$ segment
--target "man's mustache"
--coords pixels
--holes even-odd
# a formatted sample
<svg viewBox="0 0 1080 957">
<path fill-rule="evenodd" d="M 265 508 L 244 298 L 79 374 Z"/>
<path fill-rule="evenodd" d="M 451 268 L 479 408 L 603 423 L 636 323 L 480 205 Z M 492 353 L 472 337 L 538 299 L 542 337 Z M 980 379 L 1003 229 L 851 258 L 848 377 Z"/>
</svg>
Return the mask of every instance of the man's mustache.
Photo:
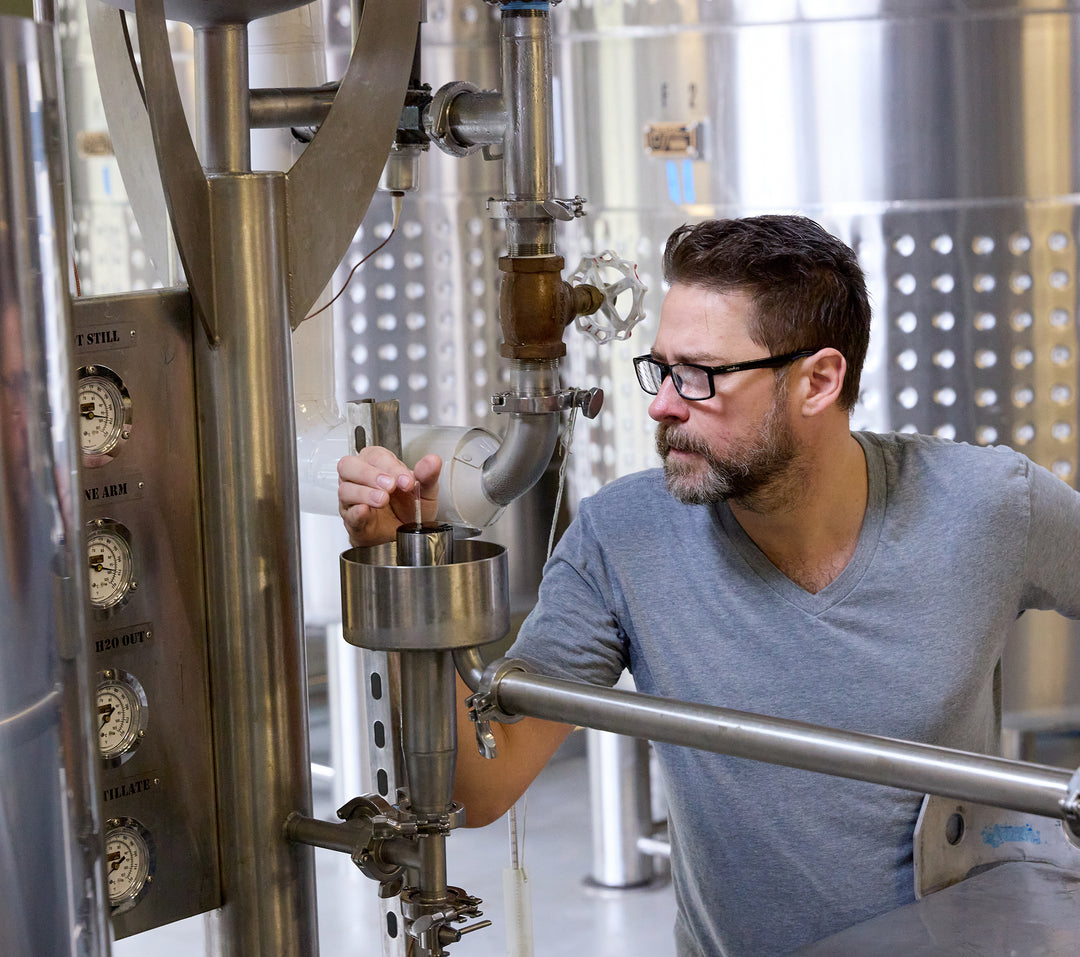
<svg viewBox="0 0 1080 957">
<path fill-rule="evenodd" d="M 700 439 L 686 434 L 680 431 L 676 427 L 666 424 L 661 424 L 657 426 L 656 441 L 657 450 L 661 457 L 665 457 L 668 451 L 673 450 L 701 454 L 709 452 L 707 445 Z"/>
</svg>

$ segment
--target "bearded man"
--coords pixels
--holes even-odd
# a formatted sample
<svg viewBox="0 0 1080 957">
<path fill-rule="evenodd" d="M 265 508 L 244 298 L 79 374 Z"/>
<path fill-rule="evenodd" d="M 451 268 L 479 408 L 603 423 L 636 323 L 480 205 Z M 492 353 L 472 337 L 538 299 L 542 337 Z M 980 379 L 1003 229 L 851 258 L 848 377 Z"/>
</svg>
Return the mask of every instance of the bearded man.
<svg viewBox="0 0 1080 957">
<path fill-rule="evenodd" d="M 663 270 L 670 285 L 651 352 L 634 360 L 640 385 L 649 393 L 663 467 L 618 479 L 584 502 L 546 567 L 539 599 L 510 653 L 542 673 L 609 686 L 628 668 L 643 693 L 971 751 L 994 752 L 1000 705 L 995 678 L 1009 626 L 1027 608 L 1049 608 L 1080 619 L 1080 494 L 1018 453 L 917 436 L 850 431 L 872 315 L 862 274 L 853 251 L 807 218 L 767 216 L 682 226 L 667 241 Z M 657 744 L 669 807 L 677 914 L 675 937 L 679 957 L 782 954 L 913 900 L 913 830 L 922 795 L 669 745 Z M 371 449 L 340 464 L 340 510 L 354 545 L 389 540 L 400 522 L 411 520 L 416 482 L 432 515 L 439 460 L 427 456 L 411 471 L 383 449 Z M 567 727 L 529 719 L 496 728 L 500 758 L 485 763 L 470 742 L 459 747 L 456 799 L 465 804 L 470 825 L 488 823 L 510 806 L 565 738 Z"/>
</svg>

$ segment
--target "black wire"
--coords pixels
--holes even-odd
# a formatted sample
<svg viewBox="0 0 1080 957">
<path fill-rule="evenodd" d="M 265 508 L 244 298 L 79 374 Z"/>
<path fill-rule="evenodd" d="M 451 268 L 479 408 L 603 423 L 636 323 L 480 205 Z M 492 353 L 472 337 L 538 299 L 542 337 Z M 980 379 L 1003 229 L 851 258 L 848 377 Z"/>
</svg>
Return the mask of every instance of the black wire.
<svg viewBox="0 0 1080 957">
<path fill-rule="evenodd" d="M 341 288 L 328 302 L 318 309 L 304 317 L 304 321 L 313 318 L 334 304 L 334 303 L 344 292 L 357 269 L 383 248 L 390 240 L 396 231 L 396 225 L 381 243 L 354 265 Z"/>
</svg>

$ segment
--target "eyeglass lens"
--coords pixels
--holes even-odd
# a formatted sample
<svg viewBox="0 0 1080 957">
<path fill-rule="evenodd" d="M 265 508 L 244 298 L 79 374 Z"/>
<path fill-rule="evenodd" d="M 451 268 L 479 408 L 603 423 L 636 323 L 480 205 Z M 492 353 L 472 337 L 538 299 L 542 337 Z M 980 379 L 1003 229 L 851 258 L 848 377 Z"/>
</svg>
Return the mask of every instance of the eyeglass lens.
<svg viewBox="0 0 1080 957">
<path fill-rule="evenodd" d="M 710 391 L 709 372 L 691 365 L 677 364 L 670 367 L 670 373 L 677 392 L 685 399 L 708 398 Z M 647 359 L 637 363 L 637 371 L 639 382 L 643 389 L 651 394 L 658 394 L 663 378 L 663 366 L 655 360 Z"/>
</svg>

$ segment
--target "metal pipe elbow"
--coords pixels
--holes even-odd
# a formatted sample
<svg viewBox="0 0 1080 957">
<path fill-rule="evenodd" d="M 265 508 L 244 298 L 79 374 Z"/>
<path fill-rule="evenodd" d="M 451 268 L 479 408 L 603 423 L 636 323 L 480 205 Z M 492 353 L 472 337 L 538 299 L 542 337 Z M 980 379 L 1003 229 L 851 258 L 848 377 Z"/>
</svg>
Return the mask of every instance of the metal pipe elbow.
<svg viewBox="0 0 1080 957">
<path fill-rule="evenodd" d="M 484 462 L 481 484 L 484 496 L 495 505 L 506 506 L 532 488 L 543 475 L 554 452 L 560 429 L 560 417 L 557 413 L 539 414 L 521 414 L 513 413 L 506 433 L 498 450 Z"/>
</svg>

